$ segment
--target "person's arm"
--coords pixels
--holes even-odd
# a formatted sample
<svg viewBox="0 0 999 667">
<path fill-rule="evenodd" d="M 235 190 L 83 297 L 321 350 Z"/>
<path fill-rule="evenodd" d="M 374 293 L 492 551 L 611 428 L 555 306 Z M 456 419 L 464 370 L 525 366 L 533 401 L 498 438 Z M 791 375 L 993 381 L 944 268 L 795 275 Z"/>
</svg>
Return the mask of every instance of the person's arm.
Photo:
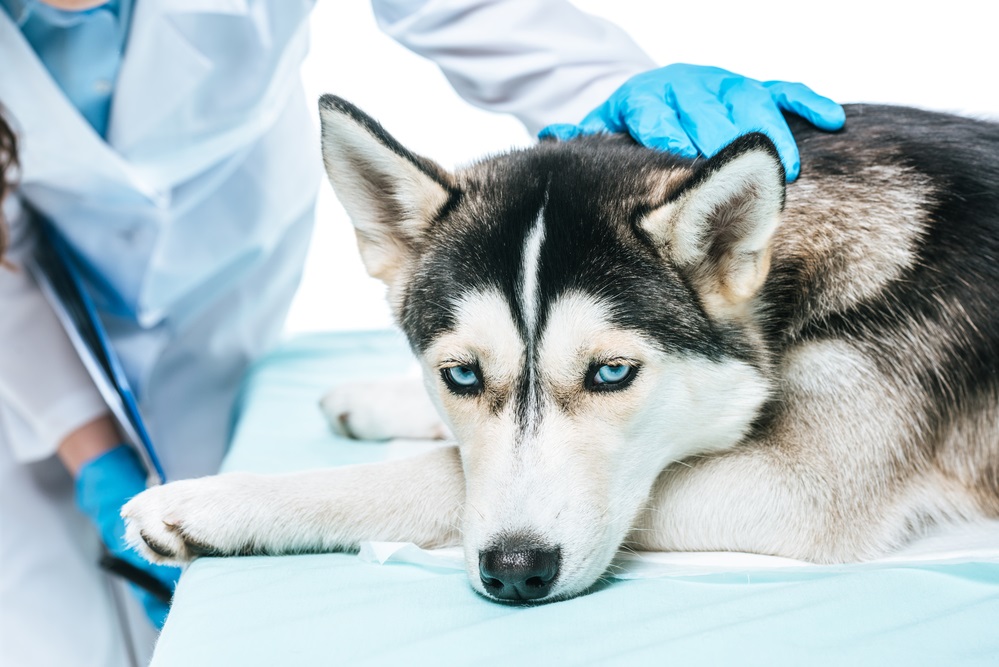
<svg viewBox="0 0 999 667">
<path fill-rule="evenodd" d="M 77 430 L 107 414 L 108 409 L 52 309 L 27 269 L 27 260 L 34 247 L 34 240 L 26 229 L 27 221 L 15 196 L 5 201 L 11 244 L 5 257 L 8 266 L 0 266 L 0 306 L 4 315 L 0 318 L 0 404 L 4 417 L 1 421 L 14 458 L 22 463 L 49 458 L 56 453 L 61 443 Z"/>
<path fill-rule="evenodd" d="M 837 130 L 844 124 L 843 108 L 802 85 L 780 81 L 761 82 L 718 68 L 678 63 L 659 68 L 620 28 L 582 12 L 564 0 L 372 0 L 381 29 L 408 48 L 436 62 L 459 94 L 475 105 L 516 115 L 530 130 L 563 140 L 582 134 L 600 132 L 627 132 L 641 144 L 691 157 L 713 155 L 744 133 L 759 131 L 766 133 L 776 145 L 789 181 L 796 178 L 800 169 L 797 147 L 782 113 L 796 113 L 824 130 Z"/>
<path fill-rule="evenodd" d="M 0 266 L 0 305 L 3 309 L 0 325 L 0 426 L 16 460 L 25 463 L 56 455 L 73 475 L 77 507 L 93 522 L 110 554 L 162 583 L 165 590 L 172 590 L 180 571 L 176 568 L 153 567 L 129 549 L 124 541 L 124 524 L 119 512 L 123 504 L 146 488 L 146 472 L 135 453 L 123 443 L 106 405 L 49 304 L 25 267 L 25 260 L 33 248 L 33 239 L 23 231 L 24 219 L 18 217 L 17 199 L 11 199 L 4 206 L 12 223 L 11 245 L 7 259 L 10 266 Z M 167 614 L 168 605 L 144 587 L 132 587 L 153 623 L 161 627 Z"/>
<path fill-rule="evenodd" d="M 86 464 L 117 447 L 121 442 L 121 438 L 113 420 L 108 413 L 92 420 L 70 432 L 58 445 L 57 454 L 64 465 L 74 478 L 78 478 L 81 470 Z"/>
<path fill-rule="evenodd" d="M 533 134 L 550 123 L 578 121 L 632 76 L 656 67 L 656 63 L 618 26 L 584 13 L 563 0 L 371 0 L 381 30 L 409 49 L 435 62 L 458 93 L 473 105 L 518 117 Z"/>
</svg>

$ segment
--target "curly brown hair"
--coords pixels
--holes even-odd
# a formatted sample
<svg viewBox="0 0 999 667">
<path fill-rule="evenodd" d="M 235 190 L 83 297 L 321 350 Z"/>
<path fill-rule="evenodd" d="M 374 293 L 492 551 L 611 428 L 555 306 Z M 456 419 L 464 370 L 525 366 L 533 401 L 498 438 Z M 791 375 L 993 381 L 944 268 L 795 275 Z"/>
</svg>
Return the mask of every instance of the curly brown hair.
<svg viewBox="0 0 999 667">
<path fill-rule="evenodd" d="M 17 138 L 9 124 L 4 117 L 2 107 L 0 107 L 0 204 L 6 197 L 13 186 L 13 173 L 17 165 Z M 0 263 L 2 263 L 8 240 L 7 228 L 0 208 Z"/>
</svg>

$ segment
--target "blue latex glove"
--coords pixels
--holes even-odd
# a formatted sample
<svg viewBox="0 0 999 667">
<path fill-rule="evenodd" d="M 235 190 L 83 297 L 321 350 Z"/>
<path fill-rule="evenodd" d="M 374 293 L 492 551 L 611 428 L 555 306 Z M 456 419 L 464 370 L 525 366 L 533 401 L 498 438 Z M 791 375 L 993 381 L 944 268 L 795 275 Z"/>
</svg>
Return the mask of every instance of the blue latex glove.
<svg viewBox="0 0 999 667">
<path fill-rule="evenodd" d="M 760 82 L 719 68 L 684 64 L 674 64 L 634 76 L 622 85 L 610 98 L 587 115 L 578 125 L 565 124 L 549 125 L 538 136 L 566 140 L 582 134 L 627 132 L 641 144 L 692 158 L 701 154 L 711 157 L 740 135 L 761 130 L 774 142 L 785 168 L 788 183 L 798 177 L 800 166 L 798 149 L 781 110 L 797 114 L 821 129 L 829 131 L 840 129 L 846 121 L 842 107 L 831 100 L 815 93 L 803 84 L 778 81 Z"/>
<path fill-rule="evenodd" d="M 93 522 L 109 552 L 116 557 L 151 575 L 162 582 L 172 591 L 181 573 L 181 568 L 150 564 L 128 547 L 124 540 L 125 526 L 120 514 L 121 507 L 130 499 L 146 488 L 146 474 L 140 461 L 130 447 L 122 445 L 86 463 L 79 472 L 76 482 L 76 504 Z M 162 628 L 168 612 L 168 605 L 144 589 L 133 584 L 131 588 L 135 592 L 152 623 L 158 628 Z"/>
</svg>

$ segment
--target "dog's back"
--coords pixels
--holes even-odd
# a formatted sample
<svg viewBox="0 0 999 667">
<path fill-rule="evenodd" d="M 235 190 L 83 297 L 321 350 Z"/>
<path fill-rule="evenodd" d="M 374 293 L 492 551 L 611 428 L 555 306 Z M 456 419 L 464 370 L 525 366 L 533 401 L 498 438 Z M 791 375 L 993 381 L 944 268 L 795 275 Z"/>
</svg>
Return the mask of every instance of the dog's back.
<svg viewBox="0 0 999 667">
<path fill-rule="evenodd" d="M 905 415 L 895 423 L 906 431 L 894 434 L 898 451 L 887 477 L 905 476 L 935 466 L 952 482 L 977 492 L 987 511 L 999 515 L 999 124 L 898 107 L 848 106 L 846 130 L 832 135 L 814 130 L 802 122 L 794 123 L 804 167 L 801 179 L 788 188 L 785 213 L 775 237 L 773 267 L 762 294 L 768 336 L 775 348 L 792 361 L 812 344 L 833 341 L 849 345 L 874 363 L 884 396 Z M 851 407 L 857 419 L 892 421 L 859 399 Z M 864 452 L 865 443 L 854 443 L 854 451 Z M 808 362 L 821 365 L 821 356 Z"/>
</svg>

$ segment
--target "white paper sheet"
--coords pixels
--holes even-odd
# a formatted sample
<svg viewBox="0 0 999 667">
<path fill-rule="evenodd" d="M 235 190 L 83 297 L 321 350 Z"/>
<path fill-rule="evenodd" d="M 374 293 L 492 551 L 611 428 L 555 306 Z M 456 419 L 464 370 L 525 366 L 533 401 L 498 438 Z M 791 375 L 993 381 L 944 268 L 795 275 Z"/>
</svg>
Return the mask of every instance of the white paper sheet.
<svg viewBox="0 0 999 667">
<path fill-rule="evenodd" d="M 696 576 L 738 572 L 777 571 L 795 569 L 805 572 L 837 571 L 845 568 L 902 566 L 906 567 L 963 562 L 999 562 L 999 521 L 942 527 L 888 557 L 872 561 L 839 565 L 821 565 L 793 559 L 739 552 L 654 552 L 618 553 L 608 575 L 618 579 L 637 579 L 670 576 Z M 379 564 L 404 563 L 440 571 L 464 571 L 464 554 L 460 547 L 431 550 L 423 549 L 409 542 L 362 542 L 359 555 L 362 560 Z"/>
</svg>

